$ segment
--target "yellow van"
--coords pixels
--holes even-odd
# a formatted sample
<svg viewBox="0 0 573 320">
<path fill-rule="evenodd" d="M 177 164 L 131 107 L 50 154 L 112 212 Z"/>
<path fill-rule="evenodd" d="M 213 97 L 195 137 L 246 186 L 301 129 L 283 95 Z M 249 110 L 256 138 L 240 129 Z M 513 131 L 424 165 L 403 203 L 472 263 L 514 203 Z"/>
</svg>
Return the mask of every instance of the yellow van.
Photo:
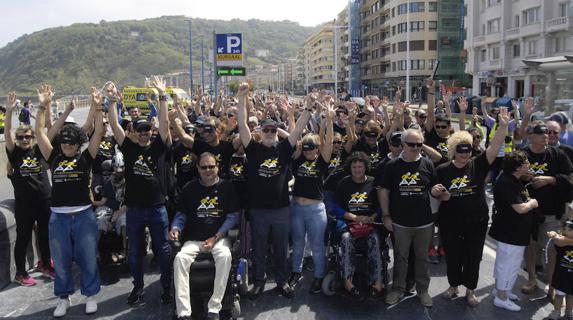
<svg viewBox="0 0 573 320">
<path fill-rule="evenodd" d="M 124 111 L 134 107 L 138 108 L 142 115 L 147 115 L 150 113 L 150 109 L 148 105 L 147 96 L 151 97 L 152 100 L 157 100 L 158 92 L 155 88 L 149 87 L 133 87 L 125 86 L 122 92 L 123 98 L 123 103 Z M 169 93 L 169 89 L 166 90 L 167 96 L 169 109 L 171 109 L 173 105 L 173 101 L 171 97 L 171 93 Z"/>
<path fill-rule="evenodd" d="M 176 95 L 178 95 L 180 104 L 185 107 L 189 106 L 191 103 L 191 98 L 188 93 L 184 90 L 180 88 L 176 87 L 170 87 L 170 86 L 166 88 L 166 93 L 172 98 Z"/>
</svg>

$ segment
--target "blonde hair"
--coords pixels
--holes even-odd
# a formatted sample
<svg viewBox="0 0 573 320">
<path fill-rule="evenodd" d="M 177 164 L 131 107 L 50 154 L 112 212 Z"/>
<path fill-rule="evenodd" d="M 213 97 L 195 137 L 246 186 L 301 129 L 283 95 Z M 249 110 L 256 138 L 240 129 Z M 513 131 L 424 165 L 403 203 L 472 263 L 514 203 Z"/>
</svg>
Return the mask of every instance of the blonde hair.
<svg viewBox="0 0 573 320">
<path fill-rule="evenodd" d="M 365 125 L 363 131 L 364 132 L 375 132 L 378 136 L 381 134 L 382 130 L 379 124 L 376 122 L 372 120 L 369 120 Z"/>
<path fill-rule="evenodd" d="M 16 129 L 15 134 L 24 133 L 29 131 L 32 132 L 32 135 L 35 135 L 35 133 L 31 126 L 29 125 L 21 125 Z"/>
<path fill-rule="evenodd" d="M 320 139 L 318 135 L 317 134 L 309 133 L 308 133 L 301 139 L 301 143 L 303 144 L 308 143 L 312 143 L 317 146 L 321 145 L 320 144 Z"/>
<path fill-rule="evenodd" d="M 447 141 L 448 155 L 450 159 L 450 160 L 454 158 L 455 152 L 457 145 L 462 144 L 470 144 L 470 146 L 473 142 L 473 137 L 470 132 L 464 131 L 458 131 L 453 134 L 449 137 Z"/>
</svg>

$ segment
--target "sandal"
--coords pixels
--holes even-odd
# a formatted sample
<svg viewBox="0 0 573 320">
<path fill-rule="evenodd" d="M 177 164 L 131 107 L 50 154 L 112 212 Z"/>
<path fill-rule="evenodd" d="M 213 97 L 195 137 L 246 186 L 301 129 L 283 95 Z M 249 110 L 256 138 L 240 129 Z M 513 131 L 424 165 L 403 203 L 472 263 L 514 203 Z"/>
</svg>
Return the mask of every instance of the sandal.
<svg viewBox="0 0 573 320">
<path fill-rule="evenodd" d="M 360 296 L 360 292 L 354 285 L 350 290 L 346 289 L 345 290 L 351 297 L 355 298 L 359 298 Z"/>
<path fill-rule="evenodd" d="M 528 295 L 533 293 L 537 287 L 537 283 L 526 283 L 526 284 L 522 286 L 521 291 L 524 294 L 528 294 Z"/>
<path fill-rule="evenodd" d="M 458 296 L 459 292 L 458 288 L 450 286 L 447 290 L 447 291 L 442 294 L 442 297 L 446 299 L 452 299 Z"/>
<path fill-rule="evenodd" d="M 467 290 L 466 293 L 466 300 L 467 304 L 471 307 L 476 307 L 478 306 L 480 302 L 475 295 L 474 291 L 472 290 Z"/>
</svg>

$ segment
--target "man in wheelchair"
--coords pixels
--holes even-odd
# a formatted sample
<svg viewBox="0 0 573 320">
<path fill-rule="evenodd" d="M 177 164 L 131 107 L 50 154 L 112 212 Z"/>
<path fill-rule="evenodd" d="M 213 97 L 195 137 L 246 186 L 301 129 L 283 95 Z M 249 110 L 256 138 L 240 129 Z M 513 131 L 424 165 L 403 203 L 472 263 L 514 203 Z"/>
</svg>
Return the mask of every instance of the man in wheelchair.
<svg viewBox="0 0 573 320">
<path fill-rule="evenodd" d="M 210 252 L 215 262 L 215 275 L 213 293 L 208 303 L 208 319 L 218 319 L 231 268 L 232 259 L 229 241 L 226 237 L 228 231 L 237 224 L 240 210 L 239 200 L 232 182 L 218 178 L 218 164 L 215 156 L 208 152 L 201 154 L 198 164 L 199 179 L 189 182 L 183 189 L 179 196 L 179 208 L 173 222 L 169 236 L 171 240 L 182 240 L 183 244 L 181 250 L 174 259 L 174 275 L 176 303 L 176 310 L 178 319 L 190 319 L 192 311 L 191 309 L 189 279 L 190 267 L 200 252 Z"/>
</svg>

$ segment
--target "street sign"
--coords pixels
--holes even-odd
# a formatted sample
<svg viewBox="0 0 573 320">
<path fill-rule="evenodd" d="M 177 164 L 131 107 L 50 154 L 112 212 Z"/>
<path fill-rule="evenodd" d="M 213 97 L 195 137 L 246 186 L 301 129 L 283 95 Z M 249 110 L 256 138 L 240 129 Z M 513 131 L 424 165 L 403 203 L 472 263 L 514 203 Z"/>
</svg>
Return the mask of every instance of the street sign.
<svg viewBox="0 0 573 320">
<path fill-rule="evenodd" d="M 241 67 L 243 62 L 242 43 L 242 34 L 238 33 L 230 33 L 228 34 L 216 34 L 216 52 L 217 66 Z"/>
<path fill-rule="evenodd" d="M 242 67 L 217 67 L 217 75 L 220 76 L 246 76 L 246 68 Z"/>
</svg>

